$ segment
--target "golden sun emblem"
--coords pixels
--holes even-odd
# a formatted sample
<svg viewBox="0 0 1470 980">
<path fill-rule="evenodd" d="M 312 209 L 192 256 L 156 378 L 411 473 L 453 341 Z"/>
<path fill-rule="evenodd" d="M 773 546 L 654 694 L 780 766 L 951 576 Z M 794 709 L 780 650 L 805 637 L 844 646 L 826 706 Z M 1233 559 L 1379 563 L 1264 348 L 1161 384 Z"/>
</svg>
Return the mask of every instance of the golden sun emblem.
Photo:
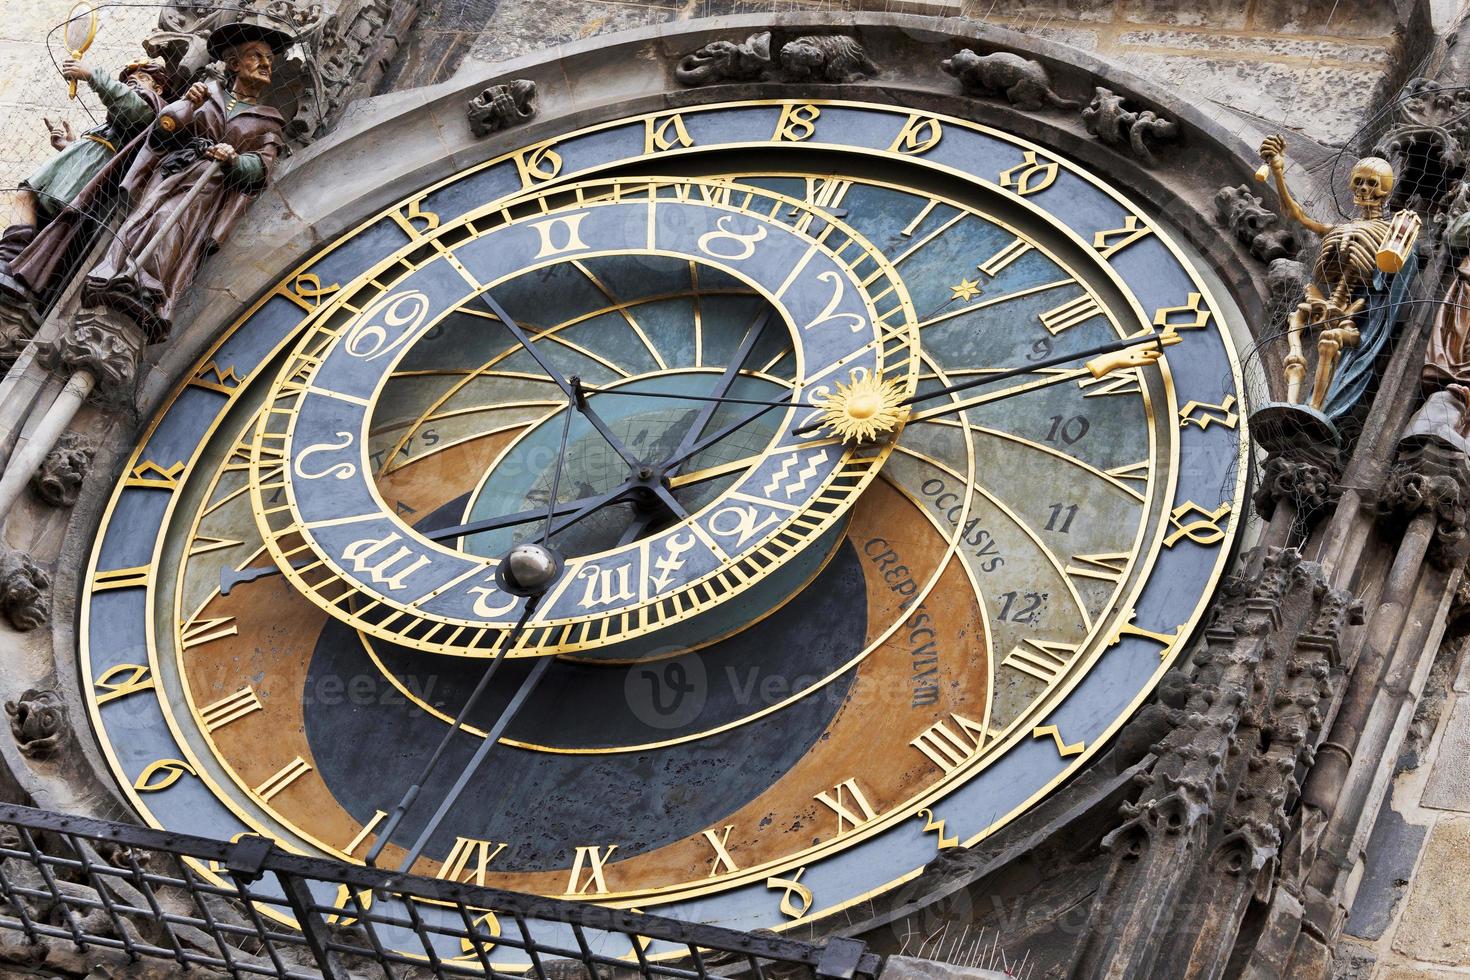
<svg viewBox="0 0 1470 980">
<path fill-rule="evenodd" d="M 820 421 L 832 434 L 849 443 L 861 443 L 873 440 L 892 431 L 908 412 L 900 405 L 904 397 L 903 385 L 897 380 L 881 380 L 863 370 L 853 372 L 849 383 L 838 382 L 834 393 L 813 398 L 812 404 L 823 410 Z"/>
</svg>

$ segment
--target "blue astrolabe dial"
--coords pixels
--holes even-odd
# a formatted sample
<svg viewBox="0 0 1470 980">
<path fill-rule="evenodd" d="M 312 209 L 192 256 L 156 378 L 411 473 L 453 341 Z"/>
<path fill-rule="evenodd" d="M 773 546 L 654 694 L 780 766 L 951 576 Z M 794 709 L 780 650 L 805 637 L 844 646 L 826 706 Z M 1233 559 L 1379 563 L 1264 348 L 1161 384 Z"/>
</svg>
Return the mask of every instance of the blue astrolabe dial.
<svg viewBox="0 0 1470 980">
<path fill-rule="evenodd" d="M 528 601 L 496 584 L 496 534 L 548 510 L 548 541 L 611 505 L 632 501 L 644 511 L 614 536 L 567 534 L 582 541 L 507 655 L 534 656 L 605 647 L 691 618 L 748 589 L 822 538 L 870 482 L 892 450 L 892 440 L 844 441 L 820 431 L 805 431 L 834 391 L 871 378 L 897 397 L 913 393 L 919 372 L 916 314 L 890 262 L 857 233 L 817 206 L 775 193 L 696 180 L 645 178 L 585 183 L 477 214 L 439 229 L 429 254 L 396 262 L 345 290 L 295 348 L 259 417 L 253 442 L 251 488 L 257 520 L 269 550 L 284 573 L 327 612 L 374 636 L 430 652 L 494 656 Z M 631 406 L 687 409 L 712 393 L 712 381 L 656 371 L 640 382 L 590 394 L 579 377 L 552 364 L 549 344 L 504 309 L 496 292 L 537 271 L 610 256 L 646 256 L 650 270 L 662 263 L 694 264 L 762 296 L 769 308 L 750 333 L 771 329 L 789 336 L 789 380 L 760 387 L 766 399 L 726 397 L 746 418 L 693 432 L 670 452 L 635 452 L 602 416 Z M 493 465 L 475 501 L 474 518 L 434 541 L 389 509 L 374 484 L 368 455 L 375 405 L 394 372 L 450 314 L 473 310 L 510 350 L 519 345 L 566 403 L 562 418 L 539 427 Z M 558 429 L 569 435 L 575 413 L 579 425 L 571 465 L 586 470 L 589 458 L 607 464 L 579 498 L 536 505 L 525 456 L 537 447 L 564 456 L 544 439 Z M 752 422 L 760 443 L 700 474 L 678 471 Z M 701 477 L 716 481 L 717 493 L 674 495 Z"/>
</svg>

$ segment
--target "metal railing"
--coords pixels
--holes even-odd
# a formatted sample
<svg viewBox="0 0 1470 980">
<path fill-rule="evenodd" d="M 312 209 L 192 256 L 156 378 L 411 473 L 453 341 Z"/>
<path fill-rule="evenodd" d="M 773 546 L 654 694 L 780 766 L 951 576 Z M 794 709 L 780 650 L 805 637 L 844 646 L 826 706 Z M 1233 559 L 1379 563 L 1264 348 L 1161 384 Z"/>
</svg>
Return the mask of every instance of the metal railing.
<svg viewBox="0 0 1470 980">
<path fill-rule="evenodd" d="M 833 937 L 821 945 L 593 905 L 401 874 L 287 853 L 265 837 L 246 836 L 227 842 L 0 804 L 0 928 L 22 933 L 29 942 L 73 943 L 78 950 L 113 950 L 131 960 L 162 959 L 232 974 L 299 980 L 342 980 L 380 972 L 387 977 L 531 976 L 540 980 L 706 980 L 711 977 L 832 980 L 876 979 L 882 962 L 859 941 Z"/>
</svg>

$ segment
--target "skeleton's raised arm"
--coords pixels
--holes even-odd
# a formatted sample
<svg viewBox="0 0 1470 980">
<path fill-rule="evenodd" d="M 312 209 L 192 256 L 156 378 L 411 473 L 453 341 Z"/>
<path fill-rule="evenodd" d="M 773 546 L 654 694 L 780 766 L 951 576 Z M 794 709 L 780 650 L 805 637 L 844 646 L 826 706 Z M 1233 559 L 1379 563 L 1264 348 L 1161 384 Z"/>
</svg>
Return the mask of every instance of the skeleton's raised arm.
<svg viewBox="0 0 1470 980">
<path fill-rule="evenodd" d="M 1333 226 L 1316 220 L 1309 216 L 1291 194 L 1284 176 L 1285 167 L 1284 138 L 1278 134 L 1265 138 L 1260 148 L 1260 156 L 1268 166 L 1273 176 L 1275 186 L 1282 203 L 1283 210 L 1287 216 L 1318 235 L 1326 234 Z"/>
</svg>

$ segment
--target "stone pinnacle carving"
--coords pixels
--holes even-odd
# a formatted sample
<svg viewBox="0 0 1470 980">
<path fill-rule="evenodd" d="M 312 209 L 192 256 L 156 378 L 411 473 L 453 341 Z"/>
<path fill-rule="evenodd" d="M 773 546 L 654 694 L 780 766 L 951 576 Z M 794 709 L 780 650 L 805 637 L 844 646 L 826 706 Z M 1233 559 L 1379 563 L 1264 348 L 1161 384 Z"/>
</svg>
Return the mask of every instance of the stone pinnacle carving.
<svg viewBox="0 0 1470 980">
<path fill-rule="evenodd" d="M 993 97 L 1003 97 L 1017 108 L 1034 111 L 1045 107 L 1060 108 L 1076 108 L 1080 103 L 1062 98 L 1052 91 L 1050 75 L 1039 62 L 1007 52 L 995 52 L 982 56 L 970 49 L 963 49 L 941 63 L 941 69 L 956 78 L 966 94 Z"/>
<path fill-rule="evenodd" d="M 66 709 L 62 700 L 55 692 L 27 689 L 18 701 L 5 703 L 4 710 L 10 719 L 11 731 L 22 753 L 31 758 L 45 758 L 53 754 L 70 733 Z"/>
<path fill-rule="evenodd" d="M 1298 248 L 1294 231 L 1286 226 L 1277 213 L 1265 207 L 1260 197 L 1253 194 L 1248 185 L 1242 184 L 1236 187 L 1221 187 L 1214 198 L 1218 220 L 1233 233 L 1237 240 L 1248 246 L 1252 255 L 1263 261 L 1269 262 L 1294 255 Z"/>
</svg>

